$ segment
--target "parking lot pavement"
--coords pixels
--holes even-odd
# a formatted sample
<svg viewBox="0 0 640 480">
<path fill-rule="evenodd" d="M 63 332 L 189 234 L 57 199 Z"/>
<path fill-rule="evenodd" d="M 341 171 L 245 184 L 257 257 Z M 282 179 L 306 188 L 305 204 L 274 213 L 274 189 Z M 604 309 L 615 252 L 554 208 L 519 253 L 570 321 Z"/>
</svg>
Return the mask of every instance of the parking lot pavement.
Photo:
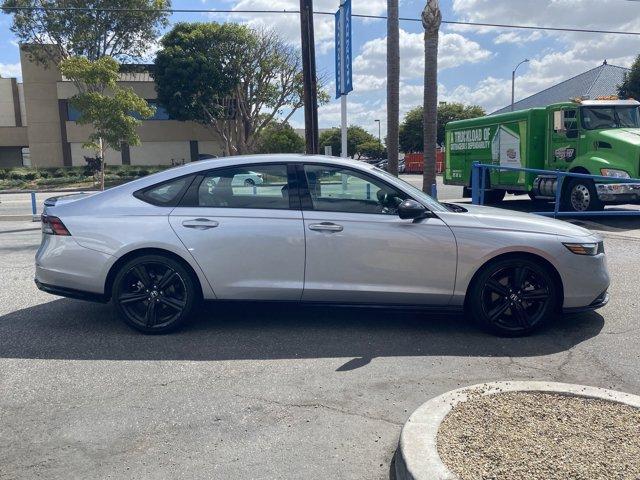
<svg viewBox="0 0 640 480">
<path fill-rule="evenodd" d="M 401 311 L 270 306 L 259 304 L 221 305 L 207 304 L 190 327 L 174 335 L 146 336 L 134 332 L 119 321 L 110 306 L 63 299 L 39 292 L 33 284 L 33 257 L 41 235 L 31 222 L 3 222 L 0 228 L 0 392 L 0 479 L 206 478 L 219 479 L 387 479 L 402 424 L 424 400 L 456 387 L 492 380 L 525 379 L 553 380 L 612 388 L 640 394 L 640 344 L 638 284 L 640 241 L 630 238 L 607 237 L 606 244 L 612 276 L 611 303 L 600 311 L 564 317 L 530 338 L 502 339 L 478 332 L 461 317 Z"/>
</svg>

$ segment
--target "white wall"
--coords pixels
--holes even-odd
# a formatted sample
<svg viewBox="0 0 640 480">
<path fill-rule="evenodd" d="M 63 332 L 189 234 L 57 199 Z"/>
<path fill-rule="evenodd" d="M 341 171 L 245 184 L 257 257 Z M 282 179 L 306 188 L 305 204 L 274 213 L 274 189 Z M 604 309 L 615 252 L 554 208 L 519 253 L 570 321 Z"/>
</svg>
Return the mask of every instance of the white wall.
<svg viewBox="0 0 640 480">
<path fill-rule="evenodd" d="M 198 141 L 198 150 L 199 154 L 211 154 L 215 155 L 219 157 L 223 156 L 224 149 L 220 142 L 212 141 Z"/>
<path fill-rule="evenodd" d="M 140 146 L 130 147 L 130 153 L 131 165 L 170 165 L 172 159 L 176 162 L 190 163 L 190 151 L 189 142 L 185 141 L 178 141 L 176 142 L 143 142 Z"/>
<path fill-rule="evenodd" d="M 14 105 L 13 100 L 12 80 L 8 78 L 0 78 L 0 126 L 16 126 Z"/>
</svg>

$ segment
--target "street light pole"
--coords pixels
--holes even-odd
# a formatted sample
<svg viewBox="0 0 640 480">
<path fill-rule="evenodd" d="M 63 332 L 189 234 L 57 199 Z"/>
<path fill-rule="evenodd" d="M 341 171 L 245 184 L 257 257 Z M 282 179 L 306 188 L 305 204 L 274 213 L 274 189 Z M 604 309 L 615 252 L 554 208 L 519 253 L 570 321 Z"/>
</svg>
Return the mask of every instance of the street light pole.
<svg viewBox="0 0 640 480">
<path fill-rule="evenodd" d="M 515 110 L 514 109 L 515 97 L 515 78 L 516 72 L 519 66 L 525 63 L 529 62 L 529 59 L 524 59 L 524 60 L 517 64 L 513 71 L 512 72 L 512 79 L 511 100 L 511 111 Z"/>
<path fill-rule="evenodd" d="M 375 119 L 374 122 L 376 122 L 378 125 L 378 136 L 379 144 L 382 145 L 381 140 L 381 134 L 380 119 Z"/>
</svg>

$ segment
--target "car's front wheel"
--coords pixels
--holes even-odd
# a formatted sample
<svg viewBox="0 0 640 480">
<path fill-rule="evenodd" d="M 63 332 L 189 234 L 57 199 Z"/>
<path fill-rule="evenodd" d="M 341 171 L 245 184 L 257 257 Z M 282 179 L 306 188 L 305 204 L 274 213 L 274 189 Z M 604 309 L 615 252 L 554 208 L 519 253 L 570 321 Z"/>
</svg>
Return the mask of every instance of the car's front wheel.
<svg viewBox="0 0 640 480">
<path fill-rule="evenodd" d="M 160 255 L 144 255 L 130 260 L 121 267 L 114 280 L 113 300 L 123 320 L 132 327 L 144 333 L 166 333 L 180 327 L 188 318 L 197 300 L 196 285 L 192 276 L 182 264 L 171 258 Z"/>
<path fill-rule="evenodd" d="M 566 179 L 567 183 L 566 188 L 564 189 L 562 201 L 564 210 L 576 212 L 597 211 L 604 209 L 604 204 L 599 200 L 594 182 L 591 179 L 579 178 Z"/>
<path fill-rule="evenodd" d="M 482 327 L 496 334 L 506 336 L 521 336 L 532 332 L 553 316 L 558 300 L 558 288 L 552 275 L 547 268 L 524 257 L 514 257 L 494 262 L 483 268 L 470 287 L 466 305 L 467 312 Z"/>
</svg>

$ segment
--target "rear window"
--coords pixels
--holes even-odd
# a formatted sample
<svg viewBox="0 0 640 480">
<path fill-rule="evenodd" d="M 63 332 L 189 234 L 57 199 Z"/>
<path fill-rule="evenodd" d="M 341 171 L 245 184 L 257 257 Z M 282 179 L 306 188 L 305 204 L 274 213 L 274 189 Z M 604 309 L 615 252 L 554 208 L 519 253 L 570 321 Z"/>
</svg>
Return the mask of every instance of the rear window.
<svg viewBox="0 0 640 480">
<path fill-rule="evenodd" d="M 161 183 L 136 192 L 133 194 L 138 198 L 149 203 L 160 206 L 172 206 L 177 204 L 191 182 L 193 178 L 192 176 L 186 176 Z"/>
</svg>

